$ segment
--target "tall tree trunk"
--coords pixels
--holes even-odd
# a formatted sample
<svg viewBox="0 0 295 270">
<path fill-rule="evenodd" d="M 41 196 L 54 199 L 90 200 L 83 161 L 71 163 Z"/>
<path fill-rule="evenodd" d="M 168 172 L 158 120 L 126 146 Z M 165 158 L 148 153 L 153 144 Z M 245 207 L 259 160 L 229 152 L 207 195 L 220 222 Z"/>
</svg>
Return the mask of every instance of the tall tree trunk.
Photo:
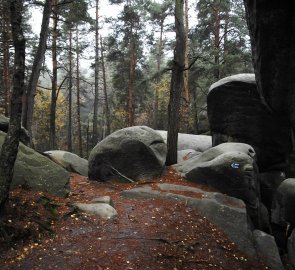
<svg viewBox="0 0 295 270">
<path fill-rule="evenodd" d="M 90 138 L 90 130 L 89 117 L 87 121 L 86 137 L 86 156 L 89 156 Z"/>
<path fill-rule="evenodd" d="M 71 152 L 73 151 L 72 142 L 72 79 L 73 75 L 72 60 L 72 31 L 70 28 L 69 33 L 69 76 L 68 74 L 69 80 L 69 85 L 68 104 L 69 108 L 68 109 L 68 124 L 67 137 L 67 141 L 68 151 Z"/>
<path fill-rule="evenodd" d="M 194 91 L 192 91 L 192 93 L 193 101 L 192 101 L 194 113 L 194 122 L 193 120 L 194 126 L 194 134 L 198 134 L 199 133 L 198 118 L 199 117 L 198 114 L 197 97 L 197 87 L 193 87 Z"/>
<path fill-rule="evenodd" d="M 96 0 L 96 11 L 95 30 L 95 91 L 94 98 L 93 117 L 93 138 L 92 136 L 93 145 L 97 144 L 98 138 L 98 112 L 99 92 L 99 23 L 98 25 L 99 19 L 99 0 Z"/>
<path fill-rule="evenodd" d="M 10 67 L 9 42 L 9 25 L 5 18 L 4 17 L 3 24 L 3 31 L 2 36 L 3 40 L 2 40 L 3 60 L 3 80 L 4 96 L 5 108 L 4 106 L 5 111 L 5 115 L 8 116 L 10 115 L 10 104 L 11 88 Z"/>
<path fill-rule="evenodd" d="M 9 49 L 12 42 L 11 31 L 10 17 L 9 12 L 6 11 L 9 10 L 9 3 L 2 1 L 1 6 L 1 24 L 0 22 L 1 27 L 1 31 L 2 53 L 2 58 L 3 62 L 2 66 L 3 70 L 2 76 L 3 80 L 4 108 L 4 114 L 9 117 L 10 113 L 10 107 L 11 89 L 10 58 Z"/>
<path fill-rule="evenodd" d="M 220 55 L 219 49 L 220 51 L 220 4 L 221 0 L 214 0 L 214 3 L 212 7 L 213 8 L 214 24 L 213 30 L 214 32 L 214 51 L 215 49 L 214 58 L 214 63 L 215 65 L 214 76 L 217 81 L 220 77 L 220 70 L 219 66 L 220 60 L 219 53 Z"/>
<path fill-rule="evenodd" d="M 162 58 L 163 44 L 163 40 L 164 24 L 164 20 L 165 19 L 161 20 L 160 29 L 160 33 L 158 50 L 157 61 L 157 71 L 159 74 L 161 67 Z M 157 129 L 158 127 L 158 120 L 159 102 L 159 96 L 158 87 L 155 87 L 155 95 L 153 113 L 153 125 L 154 129 Z M 158 83 L 160 83 L 160 79 L 157 79 Z"/>
<path fill-rule="evenodd" d="M 77 104 L 77 117 L 78 135 L 78 152 L 81 158 L 82 156 L 83 158 L 82 139 L 81 118 L 80 109 L 80 67 L 79 46 L 79 33 L 78 24 L 76 27 L 76 77 L 78 78 L 76 78 Z"/>
<path fill-rule="evenodd" d="M 188 34 L 189 30 L 188 11 L 188 0 L 184 0 L 184 16 L 185 22 L 184 26 L 185 32 L 185 42 L 184 63 L 185 68 L 184 73 L 184 79 L 183 94 L 185 103 L 182 111 L 183 113 L 182 118 L 183 126 L 185 131 L 188 131 L 189 125 L 189 121 L 190 103 L 189 82 L 189 68 L 188 70 L 189 64 L 189 45 Z"/>
<path fill-rule="evenodd" d="M 13 42 L 15 50 L 14 63 L 13 86 L 11 101 L 11 114 L 9 128 L 0 152 L 0 214 L 2 214 L 4 207 L 9 195 L 9 191 L 13 175 L 14 164 L 17 156 L 21 126 L 22 102 L 22 97 L 24 90 L 25 57 L 25 40 L 21 25 L 23 7 L 21 0 L 10 0 L 10 9 L 12 30 Z"/>
<path fill-rule="evenodd" d="M 55 150 L 56 146 L 56 124 L 55 126 L 56 115 L 57 87 L 57 38 L 58 12 L 58 8 L 57 3 L 58 5 L 58 0 L 53 0 L 53 5 L 52 9 L 53 13 L 53 18 L 52 39 L 52 90 L 51 96 L 50 117 L 50 148 Z"/>
<path fill-rule="evenodd" d="M 52 6 L 52 0 L 46 0 L 44 5 L 42 21 L 38 48 L 34 56 L 34 60 L 31 73 L 26 91 L 23 100 L 23 125 L 29 132 L 31 138 L 32 140 L 32 122 L 34 107 L 34 101 L 36 93 L 37 85 L 40 73 L 42 62 L 45 54 L 48 35 L 49 24 Z"/>
<path fill-rule="evenodd" d="M 130 56 L 129 76 L 128 89 L 127 111 L 127 126 L 129 127 L 134 125 L 134 102 L 133 98 L 134 90 L 135 74 L 136 58 L 135 45 L 134 40 L 131 40 L 130 43 L 130 47 L 129 52 Z"/>
<path fill-rule="evenodd" d="M 102 37 L 100 37 L 101 51 L 102 70 L 103 80 L 103 88 L 104 94 L 105 106 L 106 122 L 107 130 L 107 134 L 105 135 L 109 135 L 111 132 L 111 128 L 110 113 L 109 102 L 108 98 L 107 89 L 106 75 L 105 66 L 103 50 L 103 46 Z"/>
<path fill-rule="evenodd" d="M 166 164 L 171 165 L 177 163 L 177 146 L 179 127 L 179 118 L 180 102 L 181 96 L 183 89 L 183 82 L 184 60 L 184 45 L 185 35 L 183 19 L 183 0 L 175 0 L 175 18 L 176 40 L 176 45 L 174 53 L 174 58 L 172 72 L 170 91 L 170 98 L 168 108 L 168 123 L 167 146 L 168 150 L 167 155 Z"/>
<path fill-rule="evenodd" d="M 223 63 L 226 64 L 227 60 L 228 52 L 229 54 L 228 47 L 228 37 L 229 21 L 229 11 L 226 11 L 225 17 L 224 20 L 224 38 L 223 36 L 224 41 L 223 56 Z"/>
</svg>

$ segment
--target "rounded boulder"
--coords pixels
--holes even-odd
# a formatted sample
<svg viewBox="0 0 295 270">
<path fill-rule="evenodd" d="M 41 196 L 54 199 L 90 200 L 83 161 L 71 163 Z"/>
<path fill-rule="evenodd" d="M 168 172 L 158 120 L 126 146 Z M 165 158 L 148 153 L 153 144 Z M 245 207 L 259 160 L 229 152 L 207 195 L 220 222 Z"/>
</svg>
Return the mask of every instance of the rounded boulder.
<svg viewBox="0 0 295 270">
<path fill-rule="evenodd" d="M 135 180 L 151 179 L 160 176 L 164 169 L 167 151 L 167 148 L 162 137 L 157 132 L 150 128 L 145 126 L 134 126 L 119 130 L 111 134 L 95 146 L 91 152 L 89 158 L 89 171 L 88 175 L 90 180 L 104 181 L 115 178 L 128 178 Z"/>
</svg>

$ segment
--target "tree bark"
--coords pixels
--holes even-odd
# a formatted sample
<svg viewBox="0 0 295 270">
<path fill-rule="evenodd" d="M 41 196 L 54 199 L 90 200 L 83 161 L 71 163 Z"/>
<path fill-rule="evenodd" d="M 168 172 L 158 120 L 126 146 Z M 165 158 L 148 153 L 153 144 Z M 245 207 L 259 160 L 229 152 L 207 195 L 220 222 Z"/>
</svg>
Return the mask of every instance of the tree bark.
<svg viewBox="0 0 295 270">
<path fill-rule="evenodd" d="M 221 0 L 214 0 L 214 3 L 212 7 L 213 9 L 214 24 L 213 28 L 214 40 L 214 49 L 215 51 L 214 56 L 215 54 L 214 59 L 215 66 L 214 75 L 215 79 L 218 80 L 220 77 L 220 71 L 219 67 L 220 59 L 219 55 L 220 45 L 220 4 Z"/>
<path fill-rule="evenodd" d="M 183 17 L 183 0 L 175 0 L 175 18 L 176 40 L 176 45 L 174 53 L 174 58 L 172 72 L 170 91 L 170 98 L 168 108 L 168 124 L 167 143 L 168 153 L 167 151 L 166 165 L 171 165 L 177 163 L 177 146 L 179 127 L 179 118 L 180 102 L 181 96 L 183 89 L 183 82 L 184 60 L 184 45 L 185 35 Z"/>
<path fill-rule="evenodd" d="M 223 56 L 223 63 L 226 64 L 227 60 L 228 52 L 229 54 L 228 47 L 228 37 L 229 21 L 229 11 L 226 11 L 224 21 L 224 38 L 223 36 L 224 41 Z"/>
<path fill-rule="evenodd" d="M 76 27 L 76 77 L 78 78 L 76 78 L 77 104 L 77 115 L 78 137 L 78 152 L 81 158 L 82 156 L 83 158 L 82 139 L 81 118 L 80 109 L 80 70 L 79 46 L 79 33 L 78 24 Z"/>
<path fill-rule="evenodd" d="M 3 24 L 4 29 L 3 30 L 2 36 L 3 40 L 2 39 L 3 59 L 3 84 L 4 92 L 5 112 L 5 116 L 9 117 L 10 115 L 10 104 L 11 88 L 10 67 L 9 42 L 9 25 L 7 21 L 6 23 L 6 19 L 4 19 Z"/>
<path fill-rule="evenodd" d="M 51 96 L 50 117 L 50 147 L 52 150 L 56 148 L 56 124 L 55 126 L 56 115 L 57 87 L 57 38 L 58 32 L 57 34 L 58 16 L 58 0 L 53 0 L 52 6 L 53 5 L 52 11 L 53 15 L 52 41 L 52 91 Z"/>
<path fill-rule="evenodd" d="M 164 19 L 162 19 L 160 25 L 160 33 L 158 50 L 157 61 L 157 71 L 159 74 L 161 67 L 162 59 L 163 41 L 164 23 Z M 157 129 L 158 127 L 158 120 L 159 102 L 159 94 L 158 87 L 155 87 L 155 95 L 153 113 L 153 125 L 154 129 Z M 160 83 L 160 79 L 157 79 L 158 83 Z"/>
<path fill-rule="evenodd" d="M 199 115 L 198 115 L 197 96 L 197 87 L 194 85 L 193 87 L 194 91 L 192 91 L 192 97 L 193 99 L 192 103 L 194 112 L 194 116 L 193 120 L 194 118 L 193 124 L 194 134 L 198 134 L 199 132 L 198 119 Z"/>
<path fill-rule="evenodd" d="M 96 0 L 96 11 L 95 30 L 95 86 L 93 114 L 93 134 L 92 138 L 93 146 L 97 144 L 98 138 L 98 111 L 99 91 L 99 24 L 98 26 L 99 18 L 99 0 Z"/>
<path fill-rule="evenodd" d="M 9 128 L 0 152 L 0 214 L 2 214 L 4 207 L 9 195 L 9 191 L 13 175 L 13 170 L 18 150 L 21 127 L 22 103 L 22 97 L 24 90 L 25 57 L 25 40 L 21 25 L 23 4 L 21 0 L 10 0 L 10 9 L 12 30 L 13 42 L 15 50 L 14 62 L 13 85 L 11 100 L 11 114 Z"/>
<path fill-rule="evenodd" d="M 32 141 L 32 123 L 34 108 L 34 101 L 36 93 L 37 85 L 40 73 L 42 62 L 45 54 L 48 35 L 49 24 L 52 6 L 52 0 L 46 0 L 44 5 L 42 21 L 41 29 L 40 33 L 39 44 L 35 55 L 34 56 L 34 60 L 31 73 L 26 91 L 23 100 L 23 125 L 28 131 L 30 135 Z"/>
<path fill-rule="evenodd" d="M 129 55 L 130 59 L 129 74 L 128 91 L 127 110 L 127 126 L 129 127 L 134 125 L 134 102 L 133 98 L 134 90 L 135 74 L 136 58 L 135 47 L 134 40 L 131 40 L 130 43 Z"/>
<path fill-rule="evenodd" d="M 68 151 L 71 152 L 73 151 L 72 142 L 72 84 L 73 86 L 72 79 L 73 75 L 72 60 L 72 29 L 70 29 L 69 32 L 69 76 L 68 74 L 69 80 L 69 85 L 68 104 L 69 108 L 68 109 L 68 124 L 67 137 L 67 141 Z"/>
<path fill-rule="evenodd" d="M 185 37 L 184 42 L 185 42 L 184 63 L 184 68 L 185 66 L 184 75 L 184 81 L 183 92 L 185 103 L 184 105 L 182 118 L 183 120 L 183 126 L 186 131 L 188 130 L 189 126 L 189 121 L 190 103 L 189 82 L 189 46 L 188 41 L 189 43 L 188 36 L 189 29 L 188 12 L 188 0 L 184 0 L 184 15 L 185 23 L 184 27 L 185 31 Z"/>
<path fill-rule="evenodd" d="M 1 30 L 2 54 L 2 67 L 3 71 L 2 73 L 3 83 L 2 88 L 3 86 L 4 105 L 3 103 L 4 112 L 5 116 L 9 117 L 10 113 L 10 109 L 11 87 L 11 83 L 10 60 L 10 55 L 9 50 L 12 42 L 11 31 L 10 16 L 9 12 L 6 11 L 9 10 L 9 2 L 3 1 L 2 1 L 0 9 L 1 15 L 1 19 L 0 26 Z"/>
<path fill-rule="evenodd" d="M 110 112 L 108 96 L 107 89 L 106 75 L 104 57 L 103 50 L 103 46 L 102 37 L 100 37 L 101 51 L 102 70 L 103 78 L 103 86 L 105 105 L 106 122 L 107 130 L 107 134 L 105 135 L 109 135 L 111 132 L 111 127 Z"/>
</svg>

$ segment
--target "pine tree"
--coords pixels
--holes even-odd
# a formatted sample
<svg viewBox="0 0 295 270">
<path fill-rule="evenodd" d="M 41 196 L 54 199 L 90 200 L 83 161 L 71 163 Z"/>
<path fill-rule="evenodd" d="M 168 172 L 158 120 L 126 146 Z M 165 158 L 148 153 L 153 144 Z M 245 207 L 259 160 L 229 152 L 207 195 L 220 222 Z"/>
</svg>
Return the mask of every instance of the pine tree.
<svg viewBox="0 0 295 270">
<path fill-rule="evenodd" d="M 125 123 L 128 127 L 134 125 L 135 121 L 135 108 L 140 106 L 135 102 L 139 98 L 137 92 L 139 89 L 136 84 L 142 75 L 138 65 L 143 58 L 143 40 L 144 26 L 145 10 L 142 8 L 145 1 L 135 0 L 133 1 L 121 1 L 125 3 L 123 10 L 115 24 L 115 28 L 112 37 L 109 37 L 109 44 L 110 50 L 107 58 L 115 64 L 115 71 L 113 77 L 113 82 L 119 98 L 121 103 L 126 101 L 125 114 L 126 119 Z M 141 84 L 141 89 L 143 89 Z"/>
<path fill-rule="evenodd" d="M 43 12 L 42 23 L 40 33 L 39 44 L 37 50 L 35 54 L 32 68 L 27 88 L 23 100 L 23 120 L 22 118 L 23 125 L 29 132 L 31 139 L 32 137 L 32 124 L 34 104 L 34 100 L 36 93 L 37 85 L 39 78 L 41 67 L 46 50 L 46 46 L 48 37 L 49 24 L 52 6 L 52 0 L 46 0 L 44 6 Z"/>
<path fill-rule="evenodd" d="M 150 15 L 150 19 L 154 27 L 159 28 L 160 32 L 158 41 L 157 43 L 158 47 L 156 51 L 157 72 L 160 73 L 163 60 L 164 38 L 165 22 L 168 16 L 172 15 L 173 5 L 173 0 L 166 0 L 160 3 L 154 1 L 150 1 L 147 6 L 148 11 Z M 158 87 L 155 87 L 154 99 L 153 106 L 153 124 L 154 130 L 158 128 L 158 124 L 159 117 L 158 119 L 159 103 L 159 96 Z M 160 80 L 160 76 L 157 76 L 158 80 L 157 81 L 159 84 Z"/>
<path fill-rule="evenodd" d="M 22 105 L 21 100 L 24 90 L 25 68 L 25 40 L 21 24 L 22 20 L 23 4 L 22 0 L 10 0 L 10 17 L 12 29 L 13 44 L 15 52 L 14 59 L 13 85 L 13 89 L 11 97 L 11 114 L 9 128 L 0 152 L 0 212 L 2 215 L 2 211 L 9 194 L 9 190 L 13 175 L 13 169 L 18 150 L 20 132 L 21 128 L 21 123 Z"/>
<path fill-rule="evenodd" d="M 179 119 L 180 103 L 181 95 L 183 91 L 183 77 L 184 69 L 185 61 L 184 63 L 185 44 L 184 15 L 184 4 L 183 0 L 175 0 L 175 20 L 176 42 L 174 54 L 174 59 L 173 63 L 171 80 L 170 93 L 170 98 L 168 108 L 168 121 L 167 144 L 167 154 L 166 165 L 171 165 L 177 163 L 177 147 L 179 127 Z"/>
</svg>

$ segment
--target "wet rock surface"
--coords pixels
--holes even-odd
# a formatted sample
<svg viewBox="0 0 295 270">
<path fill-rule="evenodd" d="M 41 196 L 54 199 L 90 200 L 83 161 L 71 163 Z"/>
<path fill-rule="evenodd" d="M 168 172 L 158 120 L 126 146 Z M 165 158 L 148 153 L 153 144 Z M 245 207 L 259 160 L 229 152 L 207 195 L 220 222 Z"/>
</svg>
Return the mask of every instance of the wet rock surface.
<svg viewBox="0 0 295 270">
<path fill-rule="evenodd" d="M 57 150 L 53 150 L 51 151 L 47 151 L 43 153 L 50 158 L 53 161 L 61 166 L 65 169 L 70 172 L 77 173 L 84 176 L 88 176 L 88 162 L 87 160 L 82 158 L 75 154 L 65 151 Z"/>
<path fill-rule="evenodd" d="M 173 167 L 189 181 L 195 182 L 207 186 L 211 186 L 219 191 L 243 200 L 247 206 L 256 209 L 259 207 L 259 200 L 260 196 L 259 191 L 259 184 L 257 180 L 257 170 L 255 162 L 255 154 L 254 150 L 250 145 L 239 143 L 223 143 L 204 152 L 186 161 L 180 162 Z"/>
<path fill-rule="evenodd" d="M 48 192 L 54 195 L 61 196 L 67 196 L 69 193 L 69 182 L 70 174 L 60 166 L 46 157 L 40 154 L 34 150 L 20 143 L 19 147 L 19 151 L 17 157 L 14 169 L 12 184 L 12 189 L 20 185 L 26 188 L 31 189 L 38 191 Z M 0 131 L 0 147 L 4 140 L 5 133 Z"/>
<path fill-rule="evenodd" d="M 133 180 L 150 179 L 160 176 L 163 172 L 166 158 L 167 148 L 161 136 L 157 132 L 150 128 L 143 126 L 135 126 L 116 131 L 97 144 L 91 152 L 89 158 L 89 177 L 91 180 L 104 181 L 113 177 L 124 176 Z"/>
<path fill-rule="evenodd" d="M 177 149 L 178 151 L 183 150 L 192 149 L 198 152 L 203 152 L 212 147 L 212 140 L 211 136 L 205 135 L 196 135 L 192 134 L 178 133 L 178 140 Z M 160 130 L 156 130 L 163 138 L 166 144 L 167 140 L 167 131 Z"/>
<path fill-rule="evenodd" d="M 9 125 L 9 118 L 6 117 L 2 114 L 0 114 L 0 131 L 7 133 Z M 30 141 L 30 137 L 29 133 L 26 129 L 22 127 L 21 130 L 20 136 L 20 140 L 24 145 L 28 145 Z"/>
<path fill-rule="evenodd" d="M 254 148 L 257 155 L 257 162 L 260 172 L 275 170 L 285 170 L 287 166 L 287 159 L 292 149 L 291 134 L 290 126 L 287 119 L 282 119 L 278 113 L 268 110 L 266 106 L 262 103 L 257 88 L 254 74 L 237 74 L 220 80 L 212 85 L 207 98 L 208 110 L 208 114 L 212 136 L 213 146 L 226 142 L 239 142 L 249 144 Z"/>
</svg>

